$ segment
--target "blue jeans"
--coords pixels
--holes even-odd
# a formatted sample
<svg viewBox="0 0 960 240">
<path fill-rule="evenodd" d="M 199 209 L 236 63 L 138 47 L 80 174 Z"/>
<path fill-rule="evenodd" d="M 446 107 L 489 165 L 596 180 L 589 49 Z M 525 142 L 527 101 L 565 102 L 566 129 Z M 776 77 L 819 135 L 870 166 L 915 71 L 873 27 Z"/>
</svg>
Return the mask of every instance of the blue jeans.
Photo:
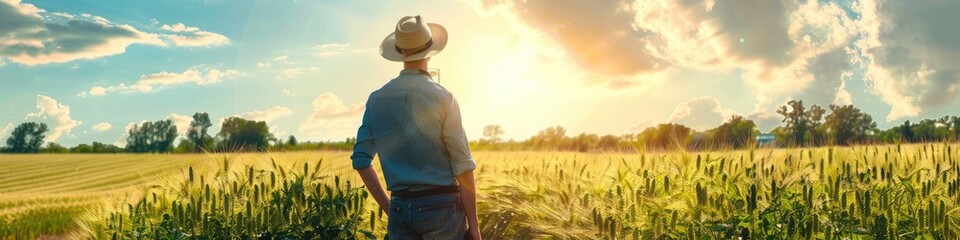
<svg viewBox="0 0 960 240">
<path fill-rule="evenodd" d="M 466 235 L 467 224 L 462 202 L 458 193 L 449 193 L 419 198 L 391 197 L 388 214 L 387 237 L 391 239 L 422 239 L 426 240 L 445 239 L 464 239 Z"/>
</svg>

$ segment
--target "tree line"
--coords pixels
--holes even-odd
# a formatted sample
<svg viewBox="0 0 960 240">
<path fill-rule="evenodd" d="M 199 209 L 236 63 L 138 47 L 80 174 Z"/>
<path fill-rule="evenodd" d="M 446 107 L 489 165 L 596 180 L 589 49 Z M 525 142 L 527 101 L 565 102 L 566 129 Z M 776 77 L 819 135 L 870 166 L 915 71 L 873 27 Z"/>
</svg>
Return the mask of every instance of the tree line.
<svg viewBox="0 0 960 240">
<path fill-rule="evenodd" d="M 211 135 L 208 131 L 212 124 L 209 114 L 199 112 L 194 114 L 186 132 L 185 138 L 181 138 L 178 144 L 174 144 L 179 137 L 177 126 L 170 120 L 146 121 L 136 124 L 126 131 L 125 146 L 121 147 L 94 141 L 90 144 L 83 143 L 73 147 L 67 148 L 55 142 L 50 142 L 44 146 L 44 139 L 49 128 L 45 123 L 29 122 L 22 123 L 13 129 L 4 147 L 0 147 L 0 152 L 11 153 L 188 153 L 211 152 L 266 151 L 286 151 L 332 149 L 346 150 L 351 148 L 355 141 L 352 137 L 340 142 L 300 142 L 291 134 L 286 140 L 276 138 L 264 121 L 257 121 L 236 117 L 230 117 L 224 120 L 218 133 Z"/>
<path fill-rule="evenodd" d="M 783 147 L 810 147 L 840 145 L 896 143 L 913 143 L 960 140 L 960 117 L 950 116 L 913 122 L 908 120 L 899 125 L 884 130 L 878 129 L 873 117 L 852 105 L 830 105 L 826 108 L 816 105 L 805 106 L 802 100 L 790 100 L 775 111 L 782 117 L 781 124 L 768 133 L 762 133 L 753 121 L 737 115 L 732 116 L 717 127 L 699 132 L 679 123 L 665 123 L 649 127 L 639 132 L 620 135 L 602 135 L 583 133 L 570 137 L 562 126 L 547 127 L 528 139 L 520 141 L 501 139 L 505 131 L 498 125 L 488 125 L 483 130 L 483 137 L 477 141 L 471 142 L 471 147 L 478 150 L 548 150 L 588 152 L 592 151 L 685 150 L 717 150 L 753 148 L 760 146 Z M 28 122 L 18 125 L 12 132 L 0 152 L 15 153 L 166 153 L 170 152 L 181 153 L 251 151 L 349 150 L 355 142 L 355 138 L 348 138 L 343 141 L 321 142 L 300 142 L 292 135 L 285 139 L 275 137 L 265 122 L 233 117 L 224 120 L 218 133 L 212 135 L 207 131 L 213 125 L 207 113 L 195 113 L 184 138 L 175 145 L 178 135 L 178 130 L 171 120 L 146 121 L 132 127 L 126 133 L 126 146 L 122 147 L 98 142 L 67 148 L 52 141 L 43 147 L 45 133 L 50 130 L 45 123 Z M 758 141 L 761 134 L 772 139 Z"/>
<path fill-rule="evenodd" d="M 716 127 L 705 131 L 696 131 L 684 125 L 675 123 L 664 123 L 646 128 L 638 133 L 631 133 L 620 135 L 600 135 L 583 133 L 575 136 L 567 136 L 565 129 L 560 126 L 548 127 L 528 139 L 520 141 L 504 141 L 500 138 L 504 132 L 499 125 L 489 125 L 484 128 L 482 139 L 471 144 L 475 149 L 508 150 L 606 151 L 671 150 L 717 150 L 740 149 L 759 147 L 793 147 L 846 146 L 860 144 L 913 143 L 960 140 L 960 116 L 946 116 L 934 119 L 924 119 L 919 122 L 905 121 L 900 125 L 884 130 L 879 129 L 872 116 L 851 105 L 829 105 L 827 109 L 817 105 L 805 106 L 802 100 L 791 100 L 775 111 L 782 117 L 781 124 L 768 133 L 761 133 L 754 121 L 735 115 Z M 758 142 L 757 138 L 763 134 L 773 139 Z"/>
</svg>

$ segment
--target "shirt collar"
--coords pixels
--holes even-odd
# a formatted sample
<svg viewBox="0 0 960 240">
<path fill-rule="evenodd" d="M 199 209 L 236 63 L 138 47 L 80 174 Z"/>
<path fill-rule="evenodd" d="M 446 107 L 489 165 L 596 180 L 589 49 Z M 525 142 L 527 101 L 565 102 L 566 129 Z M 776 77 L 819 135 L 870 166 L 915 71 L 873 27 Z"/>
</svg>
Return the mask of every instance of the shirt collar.
<svg viewBox="0 0 960 240">
<path fill-rule="evenodd" d="M 425 72 L 420 72 L 423 70 L 417 69 L 405 69 L 401 70 L 400 75 L 402 77 L 409 77 L 414 76 L 423 77 L 430 81 L 435 81 L 429 73 Z"/>
<path fill-rule="evenodd" d="M 418 69 L 403 69 L 400 73 L 400 75 L 419 75 L 420 73 Z"/>
</svg>

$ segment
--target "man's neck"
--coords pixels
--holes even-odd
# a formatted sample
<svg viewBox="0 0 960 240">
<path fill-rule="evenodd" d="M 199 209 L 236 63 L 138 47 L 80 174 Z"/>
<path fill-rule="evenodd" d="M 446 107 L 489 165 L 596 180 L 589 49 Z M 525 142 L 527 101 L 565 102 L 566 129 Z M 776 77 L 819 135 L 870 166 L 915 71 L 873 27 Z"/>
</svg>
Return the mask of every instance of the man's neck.
<svg viewBox="0 0 960 240">
<path fill-rule="evenodd" d="M 426 71 L 428 71 L 428 65 L 426 60 L 417 60 L 419 61 L 404 62 L 404 69 L 420 69 Z"/>
<path fill-rule="evenodd" d="M 410 69 L 411 70 L 416 70 L 429 71 L 427 67 L 404 67 L 404 70 Z"/>
</svg>

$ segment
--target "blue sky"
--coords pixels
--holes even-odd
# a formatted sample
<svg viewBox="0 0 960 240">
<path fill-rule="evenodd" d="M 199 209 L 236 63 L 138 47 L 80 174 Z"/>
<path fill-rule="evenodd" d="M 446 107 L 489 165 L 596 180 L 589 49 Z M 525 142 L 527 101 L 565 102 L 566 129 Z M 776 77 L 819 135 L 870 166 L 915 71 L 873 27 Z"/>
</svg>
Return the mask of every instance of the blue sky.
<svg viewBox="0 0 960 240">
<path fill-rule="evenodd" d="M 791 98 L 822 105 L 852 103 L 873 116 L 882 129 L 909 120 L 960 114 L 960 65 L 960 32 L 955 28 L 960 2 L 938 0 L 906 5 L 896 1 L 812 1 L 677 2 L 673 0 L 639 1 L 437 1 L 253 1 L 28 1 L 2 0 L 0 8 L 0 137 L 22 121 L 42 121 L 52 126 L 48 138 L 67 146 L 94 141 L 121 143 L 126 126 L 146 120 L 172 119 L 183 127 L 194 112 L 209 112 L 216 125 L 224 117 L 237 116 L 266 121 L 277 136 L 295 135 L 302 140 L 339 140 L 354 135 L 366 96 L 396 75 L 402 66 L 380 58 L 376 48 L 402 15 L 423 15 L 426 20 L 447 26 L 451 43 L 430 64 L 442 70 L 441 83 L 458 97 L 469 138 L 479 138 L 483 125 L 501 124 L 508 138 L 524 139 L 548 126 L 563 125 L 571 133 L 624 134 L 661 122 L 680 122 L 705 131 L 733 113 L 749 117 L 766 130 L 780 122 L 772 111 Z"/>
</svg>

